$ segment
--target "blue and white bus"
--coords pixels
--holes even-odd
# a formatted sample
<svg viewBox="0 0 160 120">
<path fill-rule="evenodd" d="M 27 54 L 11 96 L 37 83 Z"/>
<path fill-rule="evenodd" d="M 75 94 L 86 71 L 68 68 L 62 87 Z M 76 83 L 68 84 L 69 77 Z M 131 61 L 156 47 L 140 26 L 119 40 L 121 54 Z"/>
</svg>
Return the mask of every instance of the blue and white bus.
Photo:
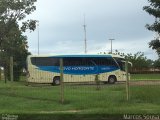
<svg viewBox="0 0 160 120">
<path fill-rule="evenodd" d="M 27 57 L 27 65 L 29 76 L 27 80 L 28 82 L 41 83 L 51 83 L 54 85 L 59 85 L 60 83 L 60 58 L 64 59 L 63 60 L 63 62 L 64 82 L 91 82 L 95 81 L 95 75 L 99 74 L 99 80 L 105 83 L 112 83 L 112 84 L 118 81 L 125 81 L 126 79 L 125 64 L 125 60 L 123 57 L 116 55 L 109 55 L 111 54 L 105 55 L 90 55 L 84 54 L 86 55 L 62 55 L 42 56 L 33 56 L 31 55 Z"/>
</svg>

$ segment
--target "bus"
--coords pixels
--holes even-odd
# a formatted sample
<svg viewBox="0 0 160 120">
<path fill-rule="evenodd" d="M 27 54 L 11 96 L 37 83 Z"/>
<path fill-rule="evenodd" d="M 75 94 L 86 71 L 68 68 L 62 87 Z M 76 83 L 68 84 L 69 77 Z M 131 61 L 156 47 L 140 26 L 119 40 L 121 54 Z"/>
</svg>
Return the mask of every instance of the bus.
<svg viewBox="0 0 160 120">
<path fill-rule="evenodd" d="M 125 64 L 125 60 L 122 56 L 107 54 L 109 55 L 84 54 L 86 55 L 57 55 L 43 56 L 39 56 L 29 55 L 27 58 L 27 65 L 28 77 L 27 82 L 31 83 L 50 83 L 54 85 L 59 85 L 60 83 L 60 60 L 62 57 L 63 61 L 63 72 L 64 82 L 91 82 L 95 81 L 95 76 L 99 74 L 99 80 L 104 83 L 108 83 L 113 84 L 116 82 L 121 81 L 125 81 L 126 79 Z"/>
</svg>

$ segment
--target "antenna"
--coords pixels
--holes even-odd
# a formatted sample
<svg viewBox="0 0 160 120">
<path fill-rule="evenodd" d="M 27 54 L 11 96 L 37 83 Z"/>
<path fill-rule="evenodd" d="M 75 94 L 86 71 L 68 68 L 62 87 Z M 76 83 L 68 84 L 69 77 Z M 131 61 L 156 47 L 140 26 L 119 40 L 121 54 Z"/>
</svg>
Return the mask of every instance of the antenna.
<svg viewBox="0 0 160 120">
<path fill-rule="evenodd" d="M 112 41 L 116 39 L 109 39 L 111 42 L 111 55 L 113 50 L 112 49 Z"/>
<path fill-rule="evenodd" d="M 86 28 L 87 26 L 85 22 L 85 13 L 84 15 L 84 23 L 83 28 L 84 26 L 84 42 L 85 46 L 84 47 L 85 51 L 84 51 L 86 55 L 87 51 L 87 43 L 86 32 Z"/>
<path fill-rule="evenodd" d="M 38 52 L 37 50 L 39 56 L 39 21 L 37 21 L 37 27 L 38 37 L 37 35 L 38 39 Z"/>
</svg>

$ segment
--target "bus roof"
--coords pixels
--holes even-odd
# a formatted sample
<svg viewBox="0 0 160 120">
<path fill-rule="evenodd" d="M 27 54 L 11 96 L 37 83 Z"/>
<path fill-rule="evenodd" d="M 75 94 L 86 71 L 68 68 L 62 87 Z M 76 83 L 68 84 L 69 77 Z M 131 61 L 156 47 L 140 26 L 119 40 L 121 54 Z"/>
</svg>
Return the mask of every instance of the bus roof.
<svg viewBox="0 0 160 120">
<path fill-rule="evenodd" d="M 30 55 L 27 57 L 63 57 L 61 58 L 66 57 L 112 57 L 125 58 L 121 56 L 120 55 L 108 54 L 61 54 L 63 55 L 59 54 L 54 54 L 56 55 Z"/>
</svg>

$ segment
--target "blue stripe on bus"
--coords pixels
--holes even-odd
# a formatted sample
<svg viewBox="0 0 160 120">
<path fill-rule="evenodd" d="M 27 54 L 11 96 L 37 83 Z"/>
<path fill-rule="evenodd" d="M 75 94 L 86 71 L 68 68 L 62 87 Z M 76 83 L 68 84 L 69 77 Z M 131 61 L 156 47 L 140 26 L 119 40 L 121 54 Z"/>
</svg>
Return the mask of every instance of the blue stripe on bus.
<svg viewBox="0 0 160 120">
<path fill-rule="evenodd" d="M 64 71 L 63 69 L 64 74 L 80 75 L 96 74 L 106 73 L 107 72 L 111 72 L 117 70 L 119 70 L 119 68 L 115 66 L 64 66 Z M 38 69 L 43 71 L 47 71 L 51 72 L 60 73 L 60 69 L 59 66 L 38 66 Z"/>
</svg>

